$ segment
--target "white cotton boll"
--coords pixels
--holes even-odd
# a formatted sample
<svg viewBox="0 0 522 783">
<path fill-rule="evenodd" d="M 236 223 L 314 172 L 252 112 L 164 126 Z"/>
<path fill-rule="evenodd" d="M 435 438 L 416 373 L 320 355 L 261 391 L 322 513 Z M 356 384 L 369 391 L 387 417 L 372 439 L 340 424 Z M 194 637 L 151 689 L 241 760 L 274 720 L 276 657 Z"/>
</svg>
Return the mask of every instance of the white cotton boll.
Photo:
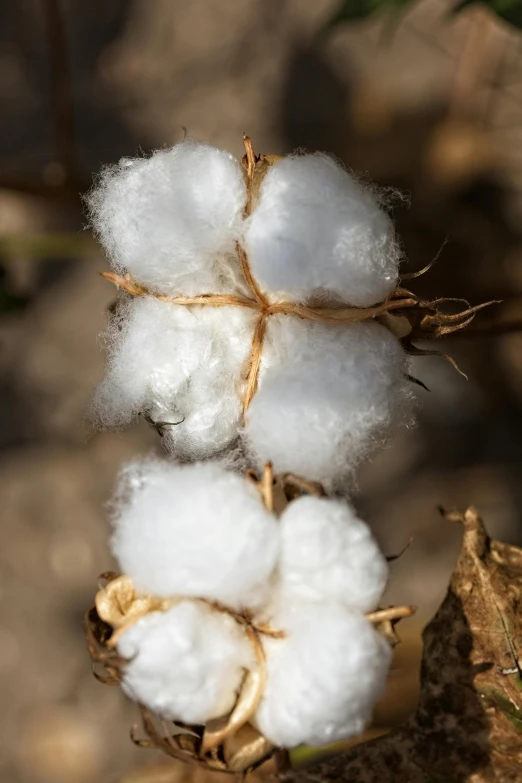
<svg viewBox="0 0 522 783">
<path fill-rule="evenodd" d="M 242 477 L 227 471 L 212 462 L 181 466 L 159 461 L 147 461 L 124 472 L 115 505 L 115 529 L 112 539 L 112 551 L 122 571 L 130 577 L 138 591 L 161 596 L 193 596 L 221 602 L 232 608 L 260 605 L 270 589 L 270 578 L 278 558 L 279 534 L 277 521 L 265 508 L 255 487 Z"/>
<path fill-rule="evenodd" d="M 155 713 L 165 718 L 192 724 L 205 724 L 208 720 L 224 715 L 233 707 L 244 673 L 253 663 L 253 654 L 244 632 L 230 616 L 213 611 L 208 607 L 184 600 L 166 612 L 154 612 L 141 619 L 124 632 L 117 643 L 118 654 L 130 660 L 124 670 L 122 688 L 129 697 L 143 704 Z"/>
<path fill-rule="evenodd" d="M 189 296 L 230 290 L 232 280 L 237 273 L 238 265 L 235 255 L 235 243 L 240 227 L 246 196 L 245 178 L 239 162 L 230 154 L 193 140 L 186 140 L 169 149 L 155 152 L 151 157 L 133 160 L 126 159 L 102 172 L 99 183 L 88 198 L 93 225 L 108 253 L 117 272 L 129 272 L 140 283 L 161 294 L 181 293 Z"/>
<path fill-rule="evenodd" d="M 197 459 L 211 456 L 226 447 L 236 438 L 242 414 L 241 400 L 242 382 L 248 363 L 255 316 L 249 308 L 231 307 L 219 308 L 200 306 L 190 308 L 158 301 L 152 297 L 141 297 L 132 300 L 126 305 L 109 333 L 111 345 L 107 373 L 95 396 L 92 407 L 95 420 L 103 426 L 121 426 L 128 423 L 139 413 L 145 414 L 155 422 L 168 424 L 161 428 L 167 448 L 179 458 Z"/>
<path fill-rule="evenodd" d="M 353 473 L 359 462 L 388 435 L 393 425 L 410 421 L 411 395 L 406 378 L 408 363 L 400 343 L 386 328 L 374 322 L 336 326 L 315 323 L 288 316 L 272 316 L 269 322 L 262 360 L 259 387 L 247 412 L 245 433 L 253 459 L 260 465 L 271 459 L 276 472 L 293 472 L 324 483 L 328 487 L 338 485 Z"/>
<path fill-rule="evenodd" d="M 270 168 L 262 184 L 259 200 L 244 229 L 245 245 L 253 274 L 264 289 L 277 297 L 302 302 L 313 296 L 329 294 L 353 305 L 364 307 L 382 301 L 396 286 L 400 253 L 391 221 L 370 192 L 362 186 L 334 160 L 321 153 L 310 155 L 287 157 Z"/>
<path fill-rule="evenodd" d="M 279 563 L 281 600 L 283 604 L 297 600 L 305 602 L 336 601 L 350 608 L 366 612 L 375 608 L 385 588 L 388 574 L 388 565 L 367 525 L 357 518 L 352 507 L 338 500 L 306 496 L 293 501 L 285 510 L 280 520 L 281 536 L 281 551 Z"/>
<path fill-rule="evenodd" d="M 391 656 L 390 646 L 362 615 L 350 612 L 337 605 L 314 605 L 297 607 L 273 621 L 274 627 L 283 627 L 288 636 L 281 640 L 264 638 L 268 676 L 264 694 L 256 715 L 256 723 L 262 733 L 276 745 L 291 748 L 303 743 L 314 746 L 326 744 L 360 734 L 368 723 L 374 703 L 383 691 Z"/>
</svg>

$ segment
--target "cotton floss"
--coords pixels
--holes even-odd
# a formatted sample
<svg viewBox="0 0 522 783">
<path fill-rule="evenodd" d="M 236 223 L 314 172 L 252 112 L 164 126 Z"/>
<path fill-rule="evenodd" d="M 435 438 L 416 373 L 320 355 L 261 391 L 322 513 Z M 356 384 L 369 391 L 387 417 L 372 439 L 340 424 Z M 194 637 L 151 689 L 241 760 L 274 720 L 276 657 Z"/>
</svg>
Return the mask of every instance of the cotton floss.
<svg viewBox="0 0 522 783">
<path fill-rule="evenodd" d="M 103 425 L 121 426 L 140 413 L 159 429 L 169 453 L 189 466 L 150 460 L 125 468 L 113 505 L 112 550 L 123 575 L 109 573 L 86 620 L 89 651 L 108 681 L 117 682 L 140 706 L 146 738 L 137 742 L 216 770 L 238 773 L 254 768 L 280 748 L 324 744 L 360 734 L 370 719 L 372 706 L 384 687 L 396 622 L 414 611 L 411 607 L 378 608 L 389 569 L 369 530 L 346 501 L 326 494 L 346 487 L 361 460 L 385 440 L 394 427 L 412 421 L 408 355 L 421 353 L 412 340 L 439 337 L 466 326 L 480 306 L 449 316 L 439 308 L 446 301 L 424 302 L 398 284 L 399 248 L 391 222 L 373 193 L 326 155 L 256 156 L 247 136 L 242 166 L 229 154 L 190 140 L 142 160 L 125 160 L 104 172 L 89 199 L 94 225 L 115 270 L 104 274 L 128 295 L 109 330 L 110 366 L 95 399 L 96 416 Z M 240 476 L 212 459 L 234 448 L 255 468 Z M 244 727 L 250 726 L 249 741 L 237 743 Z"/>
</svg>

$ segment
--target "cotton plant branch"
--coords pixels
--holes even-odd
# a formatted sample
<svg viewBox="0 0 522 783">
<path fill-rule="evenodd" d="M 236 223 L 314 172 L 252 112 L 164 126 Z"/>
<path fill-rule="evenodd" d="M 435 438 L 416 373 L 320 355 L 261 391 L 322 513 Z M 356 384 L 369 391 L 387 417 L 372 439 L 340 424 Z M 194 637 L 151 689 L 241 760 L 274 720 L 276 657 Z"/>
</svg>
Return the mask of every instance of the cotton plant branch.
<svg viewBox="0 0 522 783">
<path fill-rule="evenodd" d="M 441 354 L 416 347 L 417 339 L 437 339 L 466 328 L 481 308 L 451 297 L 424 301 L 402 285 L 428 269 L 399 278 L 400 247 L 382 203 L 337 162 L 324 155 L 257 156 L 247 136 L 242 163 L 229 154 L 189 139 L 148 159 L 124 160 L 103 172 L 89 200 L 93 220 L 115 270 L 103 275 L 126 292 L 117 318 L 108 373 L 97 394 L 99 409 L 107 423 L 121 423 L 140 413 L 162 433 L 177 461 L 170 463 L 149 459 L 125 467 L 113 503 L 111 549 L 121 573 L 108 575 L 86 617 L 87 643 L 100 680 L 121 687 L 140 707 L 144 737 L 132 736 L 139 746 L 160 748 L 172 757 L 231 774 L 244 773 L 300 745 L 320 746 L 361 734 L 370 719 L 372 706 L 384 689 L 393 646 L 398 640 L 394 625 L 414 612 L 414 606 L 381 607 L 392 557 L 386 558 L 343 492 L 332 494 L 392 424 L 409 421 L 411 402 L 407 354 Z M 250 468 L 242 475 L 219 462 L 201 461 L 235 445 Z M 246 728 L 254 732 L 245 742 L 238 739 Z"/>
<path fill-rule="evenodd" d="M 405 724 L 386 735 L 356 746 L 346 752 L 303 770 L 290 771 L 284 779 L 293 783 L 398 783 L 513 783 L 519 780 L 522 767 L 522 617 L 520 609 L 522 582 L 522 549 L 490 539 L 476 510 L 470 507 L 464 514 L 442 512 L 448 523 L 456 522 L 463 527 L 462 547 L 444 602 L 423 633 L 424 649 L 421 666 L 421 690 L 417 711 Z"/>
</svg>

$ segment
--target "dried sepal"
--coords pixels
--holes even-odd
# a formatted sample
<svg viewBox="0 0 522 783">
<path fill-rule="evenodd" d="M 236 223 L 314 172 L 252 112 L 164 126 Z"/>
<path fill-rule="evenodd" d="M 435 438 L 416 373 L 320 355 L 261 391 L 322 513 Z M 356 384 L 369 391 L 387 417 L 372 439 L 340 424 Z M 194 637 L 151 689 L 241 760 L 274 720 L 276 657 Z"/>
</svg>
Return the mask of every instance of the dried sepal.
<svg viewBox="0 0 522 783">
<path fill-rule="evenodd" d="M 321 483 L 314 481 L 289 473 L 274 475 L 272 465 L 269 461 L 261 473 L 251 469 L 247 470 L 245 476 L 258 490 L 267 509 L 279 516 L 291 501 L 303 495 L 310 495 L 316 497 L 326 497 L 326 492 Z"/>
<path fill-rule="evenodd" d="M 400 638 L 397 633 L 396 626 L 400 620 L 411 616 L 416 612 L 416 607 L 412 606 L 398 606 L 396 607 L 390 607 L 386 609 L 380 609 L 366 615 L 367 619 L 373 624 L 375 628 L 388 642 L 392 648 L 400 643 Z"/>
<path fill-rule="evenodd" d="M 393 333 L 401 343 L 406 353 L 413 356 L 435 356 L 445 359 L 462 375 L 467 378 L 450 355 L 436 350 L 421 349 L 414 345 L 415 340 L 432 340 L 448 336 L 467 327 L 474 320 L 476 313 L 488 306 L 499 303 L 498 300 L 493 300 L 471 307 L 467 301 L 461 298 L 445 297 L 429 301 L 422 300 L 411 292 L 404 289 L 398 289 L 388 297 L 399 306 L 388 310 L 378 317 L 379 321 Z M 456 313 L 448 314 L 440 308 L 447 303 L 463 302 L 467 308 Z"/>
<path fill-rule="evenodd" d="M 125 662 L 114 649 L 110 648 L 108 643 L 112 634 L 112 627 L 102 620 L 94 606 L 86 612 L 84 619 L 84 625 L 86 644 L 93 666 L 93 676 L 103 684 L 112 685 L 119 685 L 121 681 L 120 671 Z M 98 671 L 101 667 L 103 674 Z"/>
<path fill-rule="evenodd" d="M 259 735 L 256 739 L 252 740 L 244 745 L 241 749 L 232 755 L 228 762 L 227 766 L 229 771 L 235 773 L 239 773 L 247 769 L 252 769 L 270 758 L 275 752 L 275 748 L 273 744 L 263 736 Z"/>
<path fill-rule="evenodd" d="M 235 735 L 240 728 L 250 721 L 258 707 L 261 700 L 266 682 L 266 663 L 263 648 L 257 632 L 251 627 L 247 626 L 246 632 L 254 652 L 257 666 L 246 673 L 235 705 L 224 725 L 214 730 L 207 726 L 203 735 L 202 752 L 206 753 L 222 744 L 231 736 Z"/>
<path fill-rule="evenodd" d="M 277 749 L 256 731 L 252 729 L 250 733 L 254 732 L 255 738 L 250 737 L 237 749 L 232 742 L 230 749 L 227 742 L 206 751 L 203 750 L 204 727 L 190 727 L 156 718 L 148 709 L 140 704 L 141 728 L 146 737 L 138 736 L 139 726 L 134 726 L 131 731 L 131 740 L 137 747 L 161 750 L 167 755 L 179 761 L 201 767 L 211 771 L 216 771 L 233 774 L 243 773 L 254 770 L 276 753 Z"/>
<path fill-rule="evenodd" d="M 100 618 L 111 627 L 115 629 L 107 643 L 110 647 L 114 647 L 125 630 L 141 618 L 154 611 L 165 611 L 173 605 L 173 601 L 154 597 L 149 595 L 138 595 L 130 578 L 124 575 L 116 576 L 103 588 L 97 594 L 95 600 L 96 609 Z"/>
</svg>

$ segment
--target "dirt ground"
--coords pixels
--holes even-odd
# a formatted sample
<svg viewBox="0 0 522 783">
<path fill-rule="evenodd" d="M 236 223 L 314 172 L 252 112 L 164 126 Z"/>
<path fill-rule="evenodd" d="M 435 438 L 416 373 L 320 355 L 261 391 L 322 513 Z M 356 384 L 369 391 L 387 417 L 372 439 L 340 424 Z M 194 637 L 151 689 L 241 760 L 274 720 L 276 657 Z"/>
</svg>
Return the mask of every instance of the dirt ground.
<svg viewBox="0 0 522 783">
<path fill-rule="evenodd" d="M 419 390 L 418 426 L 401 434 L 362 474 L 354 501 L 388 553 L 398 552 L 413 537 L 412 545 L 396 563 L 386 601 L 417 604 L 419 614 L 406 625 L 387 694 L 375 715 L 378 730 L 400 721 L 415 705 L 420 629 L 442 597 L 459 547 L 460 531 L 440 519 L 436 506 L 478 506 L 492 535 L 515 544 L 522 542 L 522 333 L 499 325 L 522 320 L 522 162 L 519 152 L 522 128 L 521 38 L 478 12 L 470 11 L 458 21 L 449 21 L 440 0 L 420 1 L 392 31 L 379 20 L 336 29 L 326 39 L 316 36 L 335 4 L 334 0 L 129 0 L 62 0 L 5 0 L 0 6 L 0 411 L 0 494 L 1 498 L 0 599 L 0 781 L 7 783 L 97 783 L 138 780 L 129 770 L 153 760 L 153 753 L 132 748 L 127 732 L 137 715 L 121 694 L 94 681 L 82 637 L 82 614 L 92 601 L 99 573 L 110 567 L 104 509 L 119 467 L 128 458 L 160 449 L 156 434 L 143 423 L 121 433 L 93 433 L 83 417 L 93 390 L 103 371 L 104 357 L 98 338 L 115 291 L 96 274 L 107 263 L 87 230 L 80 197 L 102 164 L 176 142 L 185 132 L 241 155 L 242 133 L 248 131 L 260 152 L 285 153 L 297 148 L 332 151 L 350 167 L 408 195 L 393 211 L 410 271 L 424 267 L 448 240 L 433 270 L 410 285 L 425 296 L 462 296 L 474 303 L 495 298 L 504 302 L 476 320 L 469 332 L 444 344 L 469 377 L 467 381 L 439 358 L 417 359 L 413 372 L 431 391 Z M 152 770 L 146 780 L 163 783 L 188 773 Z M 60 18 L 65 26 L 68 59 L 60 61 Z M 67 112 L 67 83 L 71 85 L 74 127 Z"/>
</svg>

